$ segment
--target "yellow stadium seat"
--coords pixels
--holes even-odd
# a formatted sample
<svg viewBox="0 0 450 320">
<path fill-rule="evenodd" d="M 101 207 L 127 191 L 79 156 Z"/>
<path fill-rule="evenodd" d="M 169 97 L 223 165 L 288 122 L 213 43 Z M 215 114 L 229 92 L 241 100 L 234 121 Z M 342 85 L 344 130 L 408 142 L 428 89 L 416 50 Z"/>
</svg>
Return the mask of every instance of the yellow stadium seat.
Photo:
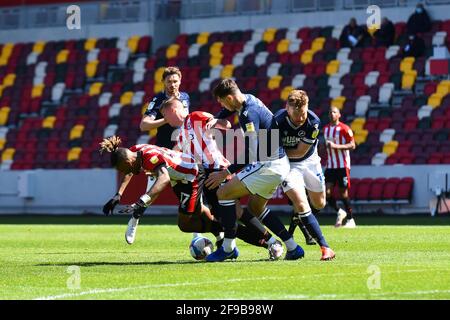
<svg viewBox="0 0 450 320">
<path fill-rule="evenodd" d="M 275 38 L 275 36 L 277 29 L 271 28 L 267 28 L 269 29 L 266 29 L 263 35 L 262 40 L 268 43 L 272 42 Z"/>
<path fill-rule="evenodd" d="M 374 25 L 372 25 L 368 28 L 367 29 L 368 33 L 373 37 L 375 32 L 380 29 L 380 25 L 376 24 Z"/>
<path fill-rule="evenodd" d="M 355 142 L 358 144 L 364 143 L 366 141 L 368 134 L 368 130 L 361 129 L 361 130 L 356 131 L 354 134 Z"/>
<path fill-rule="evenodd" d="M 128 39 L 127 44 L 128 47 L 132 53 L 135 53 L 137 50 L 140 37 L 138 36 L 133 36 Z"/>
<path fill-rule="evenodd" d="M 8 64 L 9 58 L 10 57 L 6 57 L 0 56 L 0 66 L 4 66 Z"/>
<path fill-rule="evenodd" d="M 177 44 L 173 44 L 169 46 L 166 51 L 166 58 L 169 59 L 177 57 L 180 46 Z"/>
<path fill-rule="evenodd" d="M 92 84 L 89 89 L 89 94 L 90 96 L 99 95 L 101 93 L 101 89 L 103 85 L 104 84 L 100 82 L 96 82 Z"/>
<path fill-rule="evenodd" d="M 220 65 L 222 60 L 222 56 L 214 56 L 210 58 L 210 64 L 209 62 L 210 67 L 214 67 Z"/>
<path fill-rule="evenodd" d="M 209 38 L 210 33 L 208 32 L 204 32 L 200 33 L 197 37 L 197 44 L 202 45 L 207 43 Z"/>
<path fill-rule="evenodd" d="M 8 148 L 4 150 L 2 154 L 2 162 L 5 161 L 13 160 L 15 152 L 15 149 L 13 148 Z"/>
<path fill-rule="evenodd" d="M 351 128 L 354 132 L 363 130 L 364 125 L 366 120 L 365 118 L 355 118 L 351 124 Z"/>
<path fill-rule="evenodd" d="M 278 75 L 275 76 L 269 79 L 268 84 L 268 89 L 274 90 L 273 89 L 279 88 L 280 84 L 282 80 L 282 76 Z"/>
<path fill-rule="evenodd" d="M 65 49 L 63 49 L 57 54 L 56 61 L 57 64 L 64 63 L 66 62 L 69 54 L 69 50 Z"/>
<path fill-rule="evenodd" d="M 3 90 L 4 88 L 3 84 L 0 84 L 0 96 L 2 96 Z"/>
<path fill-rule="evenodd" d="M 327 74 L 330 75 L 336 74 L 339 70 L 340 63 L 339 60 L 332 60 L 327 64 L 326 71 Z"/>
<path fill-rule="evenodd" d="M 339 108 L 337 109 L 342 110 L 346 100 L 346 97 L 342 96 L 339 96 L 335 98 L 331 101 L 331 106 L 334 107 Z"/>
<path fill-rule="evenodd" d="M 210 54 L 213 56 L 218 56 L 222 55 L 222 51 L 223 43 L 221 42 L 214 42 L 210 48 Z"/>
<path fill-rule="evenodd" d="M 84 125 L 83 125 L 77 124 L 79 125 L 76 125 L 71 129 L 69 139 L 70 137 L 70 140 L 76 139 L 81 137 L 83 133 L 84 129 Z"/>
<path fill-rule="evenodd" d="M 155 138 L 157 134 L 157 130 L 156 128 L 149 131 L 149 136 L 153 138 L 154 136 Z"/>
<path fill-rule="evenodd" d="M 414 86 L 417 76 L 417 72 L 416 70 L 412 70 L 404 73 L 402 77 L 402 89 L 412 89 L 413 85 Z"/>
<path fill-rule="evenodd" d="M 38 41 L 34 43 L 32 51 L 33 52 L 37 54 L 39 54 L 43 52 L 44 48 L 46 43 L 42 41 Z"/>
<path fill-rule="evenodd" d="M 34 98 L 42 96 L 43 91 L 45 86 L 44 84 L 40 84 L 38 85 L 37 85 L 32 88 L 31 97 Z"/>
<path fill-rule="evenodd" d="M 131 104 L 133 97 L 134 92 L 128 91 L 124 93 L 123 93 L 121 97 L 120 98 L 120 103 L 122 106 Z"/>
<path fill-rule="evenodd" d="M 2 138 L 0 138 L 0 150 L 3 150 L 4 146 L 5 146 L 6 140 Z"/>
<path fill-rule="evenodd" d="M 88 62 L 85 69 L 87 77 L 91 78 L 94 77 L 97 71 L 98 60 L 96 60 Z"/>
<path fill-rule="evenodd" d="M 308 64 L 312 62 L 313 61 L 313 57 L 315 52 L 312 50 L 305 50 L 301 56 L 301 58 L 300 59 L 303 64 Z"/>
<path fill-rule="evenodd" d="M 44 117 L 42 124 L 42 128 L 47 128 L 51 129 L 54 128 L 54 124 L 56 120 L 56 117 L 54 116 L 49 116 L 45 118 Z"/>
<path fill-rule="evenodd" d="M 97 39 L 95 38 L 89 38 L 85 41 L 84 48 L 87 51 L 89 51 L 95 48 Z"/>
<path fill-rule="evenodd" d="M 15 79 L 16 79 L 16 75 L 11 73 L 9 74 L 7 74 L 3 80 L 3 86 L 5 87 L 14 85 Z"/>
<path fill-rule="evenodd" d="M 75 148 L 71 148 L 67 154 L 67 161 L 75 161 L 79 159 L 82 149 L 79 147 L 73 147 Z"/>
<path fill-rule="evenodd" d="M 311 50 L 313 50 L 315 52 L 322 50 L 324 46 L 326 39 L 324 37 L 321 37 L 314 39 L 312 43 Z"/>
<path fill-rule="evenodd" d="M 401 62 L 400 67 L 400 71 L 405 72 L 413 70 L 413 66 L 415 61 L 415 58 L 413 57 L 405 57 Z"/>
<path fill-rule="evenodd" d="M 428 102 L 427 104 L 435 108 L 441 105 L 441 101 L 442 101 L 443 97 L 442 95 L 438 93 L 434 93 L 429 97 Z"/>
<path fill-rule="evenodd" d="M 382 152 L 389 156 L 395 153 L 397 149 L 399 144 L 398 141 L 392 140 L 394 141 L 390 141 L 384 144 Z"/>
<path fill-rule="evenodd" d="M 443 97 L 450 93 L 450 81 L 448 80 L 442 80 L 437 87 L 436 92 L 437 93 L 443 96 Z"/>
<path fill-rule="evenodd" d="M 277 45 L 276 51 L 280 54 L 287 52 L 289 49 L 290 41 L 287 39 L 283 39 Z"/>
<path fill-rule="evenodd" d="M 162 82 L 155 82 L 154 87 L 154 92 L 157 93 L 158 93 L 164 90 L 164 83 Z"/>
<path fill-rule="evenodd" d="M 223 79 L 227 78 L 231 78 L 233 76 L 234 66 L 235 65 L 229 64 L 225 66 L 224 67 L 221 72 L 221 78 Z"/>
<path fill-rule="evenodd" d="M 165 67 L 159 67 L 155 72 L 154 74 L 154 78 L 155 82 L 159 82 L 162 81 L 162 76 L 164 72 Z M 155 92 L 157 92 L 156 90 Z"/>
<path fill-rule="evenodd" d="M 1 108 L 0 109 L 0 126 L 2 126 L 6 125 L 10 111 L 10 108 L 6 106 Z"/>
<path fill-rule="evenodd" d="M 286 86 L 288 87 L 283 88 L 282 92 L 281 90 L 280 98 L 283 100 L 287 100 L 290 92 L 295 89 L 295 88 L 291 86 Z"/>
</svg>

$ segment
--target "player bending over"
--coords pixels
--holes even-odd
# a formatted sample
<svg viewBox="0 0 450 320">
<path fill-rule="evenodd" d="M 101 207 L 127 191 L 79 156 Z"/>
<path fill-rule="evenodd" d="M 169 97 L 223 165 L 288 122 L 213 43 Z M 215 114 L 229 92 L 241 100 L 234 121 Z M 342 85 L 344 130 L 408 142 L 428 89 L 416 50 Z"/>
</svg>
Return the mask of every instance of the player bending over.
<svg viewBox="0 0 450 320">
<path fill-rule="evenodd" d="M 147 144 L 135 145 L 128 149 L 119 147 L 121 141 L 119 137 L 113 136 L 102 141 L 100 152 L 106 151 L 111 153 L 111 165 L 125 175 L 117 194 L 104 206 L 103 210 L 107 215 L 113 212 L 114 208 L 118 203 L 132 176 L 144 171 L 148 174 L 155 176 L 156 180 L 148 192 L 141 196 L 139 200 L 123 212 L 132 214 L 125 236 L 127 244 L 132 244 L 135 240 L 138 223 L 146 208 L 152 204 L 158 196 L 167 186 L 171 185 L 180 203 L 178 211 L 178 226 L 182 232 L 212 232 L 217 238 L 222 230 L 221 224 L 214 220 L 208 208 L 202 204 L 201 195 L 204 182 L 204 175 L 203 170 L 199 168 L 191 156 L 172 150 Z"/>
<path fill-rule="evenodd" d="M 179 127 L 180 131 L 176 141 L 176 149 L 193 156 L 198 164 L 205 169 L 206 180 L 211 173 L 223 170 L 229 167 L 230 163 L 224 156 L 218 147 L 212 128 L 221 129 L 225 130 L 231 128 L 231 124 L 226 119 L 214 119 L 213 115 L 206 112 L 195 111 L 189 114 L 179 99 L 175 98 L 170 98 L 161 105 L 160 110 L 167 123 L 174 127 Z M 256 218 L 245 210 L 240 217 L 238 214 L 239 220 L 245 225 L 238 225 L 237 232 L 237 237 L 251 244 L 264 247 L 269 249 L 269 256 L 271 260 L 278 259 L 282 254 L 283 248 L 280 242 L 274 238 Z M 204 188 L 203 193 L 215 217 L 221 216 L 216 213 L 220 209 L 219 202 L 217 198 L 217 188 L 212 189 Z M 234 203 L 233 201 L 226 202 L 232 207 Z M 211 129 L 205 130 L 208 125 Z"/>
<path fill-rule="evenodd" d="M 289 172 L 289 162 L 277 131 L 278 127 L 273 115 L 261 101 L 251 94 L 243 94 L 233 79 L 223 79 L 215 88 L 213 93 L 217 100 L 224 108 L 217 118 L 222 120 L 235 113 L 239 113 L 239 121 L 241 128 L 249 138 L 245 147 L 245 159 L 242 164 L 233 164 L 226 169 L 211 173 L 205 184 L 207 188 L 214 189 L 219 187 L 217 194 L 221 208 L 220 213 L 225 235 L 223 246 L 208 256 L 205 261 L 216 262 L 237 258 L 239 254 L 235 241 L 236 233 L 236 215 L 233 209 L 230 210 L 226 203 L 249 195 L 247 210 L 256 217 L 282 240 L 286 245 L 288 251 L 284 259 L 291 260 L 301 259 L 304 255 L 304 251 L 294 240 L 278 217 L 265 206 Z M 221 186 L 228 176 L 246 167 L 230 180 Z M 277 135 L 272 146 L 272 134 Z"/>
<path fill-rule="evenodd" d="M 324 177 L 322 171 L 320 158 L 317 152 L 318 137 L 320 128 L 320 120 L 308 107 L 309 100 L 306 92 L 299 90 L 294 90 L 289 93 L 286 105 L 286 109 L 278 111 L 275 116 L 282 138 L 283 145 L 289 158 L 290 166 L 290 172 L 286 179 L 282 184 L 283 190 L 291 201 L 294 207 L 296 219 L 304 225 L 310 235 L 319 243 L 322 253 L 321 260 L 331 260 L 336 256 L 325 240 L 318 222 L 315 216 L 312 212 L 308 199 L 308 194 L 312 206 L 318 210 L 322 209 L 325 205 L 326 198 Z"/>
</svg>

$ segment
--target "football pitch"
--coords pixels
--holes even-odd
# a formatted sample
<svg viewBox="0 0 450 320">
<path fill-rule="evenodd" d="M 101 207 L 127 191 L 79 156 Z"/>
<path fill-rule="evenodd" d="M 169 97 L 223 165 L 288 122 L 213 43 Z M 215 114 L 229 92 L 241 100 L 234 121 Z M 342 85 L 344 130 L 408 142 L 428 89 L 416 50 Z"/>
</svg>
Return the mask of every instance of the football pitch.
<svg viewBox="0 0 450 320">
<path fill-rule="evenodd" d="M 332 226 L 333 218 L 325 216 L 319 217 L 326 238 L 336 253 L 336 260 L 321 262 L 319 246 L 306 246 L 298 228 L 294 238 L 304 247 L 306 254 L 304 259 L 297 261 L 269 261 L 266 249 L 254 247 L 238 240 L 240 255 L 237 261 L 229 261 L 222 263 L 208 263 L 195 261 L 189 254 L 188 246 L 192 236 L 178 230 L 175 217 L 145 217 L 141 220 L 135 244 L 129 246 L 124 242 L 127 217 L 99 217 L 95 216 L 63 217 L 26 216 L 22 217 L 0 217 L 0 299 L 187 299 L 277 299 L 287 300 L 298 299 L 450 299 L 450 217 L 408 217 L 404 218 L 382 217 L 357 217 L 357 229 L 336 229 Z M 212 234 L 204 234 L 213 240 Z"/>
</svg>

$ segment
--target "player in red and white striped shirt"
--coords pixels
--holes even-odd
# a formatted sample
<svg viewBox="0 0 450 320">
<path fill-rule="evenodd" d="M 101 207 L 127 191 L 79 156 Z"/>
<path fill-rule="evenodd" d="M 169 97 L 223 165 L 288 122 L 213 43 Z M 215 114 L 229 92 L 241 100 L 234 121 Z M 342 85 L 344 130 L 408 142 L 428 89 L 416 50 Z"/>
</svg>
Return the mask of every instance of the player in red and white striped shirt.
<svg viewBox="0 0 450 320">
<path fill-rule="evenodd" d="M 216 138 L 212 129 L 227 129 L 231 128 L 231 124 L 225 119 L 215 119 L 213 115 L 209 113 L 198 111 L 188 114 L 180 101 L 176 98 L 170 98 L 161 104 L 160 111 L 167 123 L 174 127 L 180 128 L 178 137 L 172 137 L 172 141 L 176 139 L 177 143 L 174 149 L 181 150 L 183 153 L 192 155 L 195 159 L 197 163 L 205 169 L 206 180 L 210 173 L 226 169 L 230 166 L 230 162 L 226 159 L 217 145 Z M 279 248 L 281 245 L 265 228 L 254 216 L 238 207 L 236 211 L 240 221 L 245 225 L 237 225 L 237 236 L 246 242 L 257 246 L 261 246 L 269 249 L 269 254 L 271 259 L 276 259 L 282 252 Z M 235 206 L 235 201 L 223 201 L 219 202 L 217 198 L 217 188 L 214 189 L 204 188 L 203 193 L 215 216 L 220 219 L 221 207 L 226 206 L 230 209 Z"/>
<path fill-rule="evenodd" d="M 339 109 L 335 107 L 331 107 L 329 113 L 330 123 L 323 128 L 326 145 L 327 157 L 327 164 L 325 172 L 327 203 L 335 209 L 337 213 L 337 218 L 335 227 L 339 227 L 343 225 L 343 220 L 346 219 L 345 227 L 350 228 L 356 227 L 352 214 L 352 209 L 350 205 L 348 192 L 350 187 L 350 150 L 356 149 L 352 129 L 340 121 L 341 115 Z M 336 199 L 333 198 L 332 191 L 337 182 L 340 194 L 346 210 L 345 211 L 337 206 Z"/>
<path fill-rule="evenodd" d="M 152 186 L 138 201 L 121 213 L 132 213 L 126 234 L 126 240 L 129 245 L 134 242 L 138 223 L 144 212 L 167 186 L 171 185 L 180 202 L 179 208 L 178 225 L 183 232 L 211 232 L 215 235 L 221 233 L 222 227 L 218 222 L 213 220 L 208 208 L 202 204 L 201 195 L 205 179 L 203 168 L 199 168 L 192 156 L 173 150 L 146 144 L 136 145 L 129 148 L 120 148 L 120 138 L 114 136 L 104 140 L 101 144 L 101 151 L 107 151 L 111 153 L 111 163 L 117 170 L 125 175 L 118 192 L 103 208 L 104 213 L 108 215 L 120 201 L 120 197 L 125 190 L 133 175 L 137 175 L 142 171 L 149 175 L 156 176 L 156 180 Z"/>
</svg>

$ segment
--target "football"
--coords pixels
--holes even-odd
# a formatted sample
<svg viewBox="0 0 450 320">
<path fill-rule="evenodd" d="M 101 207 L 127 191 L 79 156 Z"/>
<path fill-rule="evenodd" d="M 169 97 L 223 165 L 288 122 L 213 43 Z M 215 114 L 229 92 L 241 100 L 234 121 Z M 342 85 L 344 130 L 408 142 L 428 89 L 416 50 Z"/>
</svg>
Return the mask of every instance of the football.
<svg viewBox="0 0 450 320">
<path fill-rule="evenodd" d="M 208 238 L 204 237 L 197 237 L 193 239 L 192 240 L 189 247 L 190 253 L 193 258 L 197 260 L 202 260 L 213 251 L 213 244 Z"/>
</svg>

